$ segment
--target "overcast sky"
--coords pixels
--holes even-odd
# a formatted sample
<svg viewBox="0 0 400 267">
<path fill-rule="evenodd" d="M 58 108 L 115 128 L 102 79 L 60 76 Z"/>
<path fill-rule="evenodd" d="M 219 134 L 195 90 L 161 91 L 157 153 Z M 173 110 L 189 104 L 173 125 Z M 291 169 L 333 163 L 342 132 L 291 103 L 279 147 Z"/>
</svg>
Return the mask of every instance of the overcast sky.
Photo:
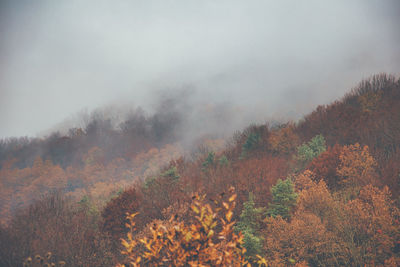
<svg viewBox="0 0 400 267">
<path fill-rule="evenodd" d="M 328 103 L 341 96 L 362 79 L 376 73 L 385 72 L 398 75 L 400 71 L 400 1 L 345 1 L 281 1 L 188 0 L 96 1 L 5 1 L 0 0 L 0 137 L 15 136 L 36 136 L 85 108 L 90 110 L 110 104 L 121 105 L 135 104 L 151 110 L 155 92 L 171 92 L 177 89 L 190 88 L 199 103 L 219 103 L 236 106 L 249 117 L 256 119 L 289 113 L 295 117 L 314 108 L 318 104 Z"/>
</svg>

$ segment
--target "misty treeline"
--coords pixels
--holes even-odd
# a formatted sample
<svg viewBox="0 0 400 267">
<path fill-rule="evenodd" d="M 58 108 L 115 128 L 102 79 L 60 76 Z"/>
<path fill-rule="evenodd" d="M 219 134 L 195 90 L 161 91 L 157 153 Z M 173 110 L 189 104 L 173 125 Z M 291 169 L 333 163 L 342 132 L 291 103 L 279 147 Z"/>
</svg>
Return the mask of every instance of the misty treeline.
<svg viewBox="0 0 400 267">
<path fill-rule="evenodd" d="M 60 125 L 62 132 L 55 132 L 44 138 L 11 138 L 0 141 L 0 180 L 1 184 L 0 211 L 0 222 L 4 223 L 10 219 L 14 211 L 30 204 L 32 200 L 37 199 L 49 192 L 60 190 L 77 201 L 87 197 L 99 210 L 109 198 L 117 194 L 131 182 L 154 174 L 171 160 L 183 156 L 185 147 L 189 158 L 208 149 L 217 150 L 223 148 L 224 140 L 216 138 L 223 136 L 227 130 L 215 131 L 213 124 L 230 114 L 229 109 L 219 106 L 210 106 L 206 109 L 196 109 L 189 97 L 191 91 L 184 90 L 170 95 L 158 94 L 153 114 L 147 113 L 141 108 L 124 107 L 114 111 L 107 108 L 96 110 L 91 114 L 83 113 L 72 123 L 82 126 L 66 129 Z M 212 129 L 195 130 L 189 118 L 195 117 L 201 122 L 212 116 L 216 117 L 206 124 Z"/>
<path fill-rule="evenodd" d="M 176 153 L 177 149 L 165 135 L 165 143 L 158 148 L 140 153 L 132 159 L 118 158 L 121 152 L 108 152 L 106 147 L 92 142 L 83 153 L 83 166 L 71 165 L 64 170 L 56 161 L 36 158 L 31 165 L 18 166 L 8 159 L 0 171 L 4 204 L 16 192 L 22 202 L 30 194 L 49 188 L 64 188 L 67 183 L 77 185 L 82 178 L 85 184 L 70 191 L 58 190 L 43 196 L 32 196 L 28 199 L 38 199 L 27 207 L 14 207 L 15 213 L 0 229 L 0 266 L 18 266 L 30 259 L 51 251 L 55 261 L 64 261 L 71 266 L 183 266 L 194 265 L 219 266 L 242 266 L 247 264 L 258 266 L 400 266 L 400 260 L 400 115 L 400 80 L 391 75 L 379 74 L 364 81 L 341 99 L 325 106 L 320 106 L 297 123 L 290 122 L 272 126 L 266 124 L 250 126 L 230 139 L 223 150 L 211 149 L 219 146 L 215 140 L 196 157 L 186 158 L 177 153 L 173 159 L 163 155 Z M 146 174 L 146 179 L 133 179 L 134 173 L 149 167 L 149 162 L 154 162 L 153 171 Z M 111 194 L 104 200 L 104 192 L 121 180 L 124 190 Z M 159 140 L 151 131 L 144 134 L 131 134 L 141 140 Z M 95 142 L 84 137 L 88 132 L 87 126 L 82 132 L 82 141 Z M 104 202 L 100 204 L 94 203 L 96 193 Z M 103 160 L 104 154 L 113 153 L 117 156 Z M 114 130 L 110 130 L 123 136 L 124 130 Z M 10 209 L 6 204 L 1 209 Z M 151 117 L 144 122 L 155 120 Z"/>
<path fill-rule="evenodd" d="M 105 163 L 117 158 L 129 159 L 141 152 L 153 148 L 160 148 L 167 144 L 179 143 L 189 150 L 196 150 L 206 138 L 224 138 L 235 130 L 233 127 L 241 127 L 240 112 L 234 107 L 221 103 L 206 103 L 198 101 L 194 91 L 189 87 L 182 89 L 176 89 L 173 93 L 159 92 L 155 94 L 151 111 L 125 104 L 120 107 L 114 105 L 94 110 L 89 115 L 86 110 L 79 113 L 74 117 L 57 126 L 53 132 L 43 137 L 8 137 L 0 140 L 0 167 L 8 160 L 16 159 L 13 165 L 19 168 L 31 167 L 38 156 L 45 160 L 49 160 L 65 169 L 69 166 L 75 166 L 82 165 L 82 158 L 92 147 L 97 147 L 103 150 Z"/>
<path fill-rule="evenodd" d="M 40 157 L 44 160 L 50 160 L 55 164 L 59 165 L 64 168 L 70 165 L 81 164 L 82 156 L 91 148 L 95 146 L 100 148 L 105 152 L 105 156 L 104 160 L 109 161 L 117 157 L 128 158 L 142 151 L 151 147 L 160 147 L 165 144 L 177 142 L 177 133 L 176 129 L 181 121 L 181 114 L 175 112 L 172 106 L 167 106 L 165 102 L 163 108 L 152 115 L 147 115 L 143 109 L 138 108 L 129 112 L 125 120 L 116 125 L 115 121 L 100 110 L 92 112 L 89 118 L 82 118 L 84 125 L 82 128 L 70 128 L 66 134 L 55 132 L 44 138 L 30 138 L 26 137 L 16 138 L 8 138 L 0 141 L 0 162 L 2 163 L 6 160 L 12 158 L 18 159 L 14 164 L 20 168 L 31 166 L 36 158 Z"/>
</svg>

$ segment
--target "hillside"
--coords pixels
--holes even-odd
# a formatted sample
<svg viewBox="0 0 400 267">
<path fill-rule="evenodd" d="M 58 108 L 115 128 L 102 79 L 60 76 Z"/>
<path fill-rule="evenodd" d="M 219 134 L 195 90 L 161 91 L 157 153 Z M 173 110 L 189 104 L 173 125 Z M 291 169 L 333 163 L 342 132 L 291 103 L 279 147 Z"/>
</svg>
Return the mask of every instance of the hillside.
<svg viewBox="0 0 400 267">
<path fill-rule="evenodd" d="M 225 142 L 217 139 L 203 141 L 203 147 L 190 157 L 186 156 L 174 129 L 176 116 L 166 114 L 150 116 L 136 113 L 116 131 L 107 120 L 93 119 L 85 129 L 72 129 L 67 136 L 55 135 L 39 140 L 20 139 L 4 141 L 0 144 L 0 212 L 3 225 L 0 229 L 0 266 L 18 266 L 28 258 L 52 252 L 52 256 L 43 261 L 54 262 L 65 261 L 68 266 L 114 266 L 120 262 L 130 266 L 183 266 L 201 264 L 208 266 L 242 266 L 248 263 L 257 266 L 400 266 L 400 78 L 381 73 L 363 81 L 340 100 L 317 108 L 298 122 L 289 122 L 276 125 L 252 125 Z"/>
</svg>

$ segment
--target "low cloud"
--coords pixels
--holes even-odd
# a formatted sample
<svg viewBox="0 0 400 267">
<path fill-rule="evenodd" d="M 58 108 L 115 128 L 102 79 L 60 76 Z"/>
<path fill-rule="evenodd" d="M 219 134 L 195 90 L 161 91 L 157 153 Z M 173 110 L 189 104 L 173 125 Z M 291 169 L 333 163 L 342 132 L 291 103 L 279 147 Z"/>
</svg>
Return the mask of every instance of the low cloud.
<svg viewBox="0 0 400 267">
<path fill-rule="evenodd" d="M 341 96 L 362 79 L 379 72 L 398 74 L 400 70 L 399 25 L 400 5 L 398 1 L 335 1 L 330 3 L 318 1 L 191 1 L 72 1 L 2 1 L 0 8 L 0 31 L 2 38 L 0 45 L 0 137 L 44 134 L 66 118 L 71 118 L 80 110 L 87 109 L 89 113 L 98 108 L 106 106 L 124 110 L 140 106 L 151 114 L 156 113 L 164 99 L 174 99 L 174 106 L 183 116 L 181 125 L 191 134 L 207 131 L 233 130 L 253 122 L 261 122 L 274 118 L 299 118 L 319 104 L 327 103 Z"/>
</svg>

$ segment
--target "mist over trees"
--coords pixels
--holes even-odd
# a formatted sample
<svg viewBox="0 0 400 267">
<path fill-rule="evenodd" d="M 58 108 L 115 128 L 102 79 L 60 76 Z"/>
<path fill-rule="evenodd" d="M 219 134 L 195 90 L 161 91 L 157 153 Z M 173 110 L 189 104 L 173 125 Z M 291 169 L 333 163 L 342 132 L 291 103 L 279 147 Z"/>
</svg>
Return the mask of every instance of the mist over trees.
<svg viewBox="0 0 400 267">
<path fill-rule="evenodd" d="M 185 152 L 188 147 L 179 143 L 185 135 L 180 132 L 185 126 L 184 104 L 166 101 L 155 114 L 149 115 L 137 108 L 123 120 L 113 120 L 100 112 L 92 115 L 84 128 L 71 128 L 66 135 L 56 133 L 40 139 L 21 138 L 2 141 L 2 163 L 0 171 L 0 207 L 1 217 L 0 238 L 0 264 L 6 267 L 43 261 L 78 266 L 84 265 L 109 266 L 121 264 L 143 266 L 199 264 L 223 266 L 227 264 L 263 266 L 398 266 L 400 262 L 399 231 L 400 120 L 400 80 L 394 76 L 380 73 L 362 82 L 342 98 L 328 105 L 320 106 L 299 121 L 277 124 L 253 124 L 242 131 L 238 131 L 228 140 L 214 139 L 210 136 L 202 139 L 198 148 L 190 153 Z"/>
<path fill-rule="evenodd" d="M 209 0 L 194 1 L 182 0 L 112 1 L 106 0 L 26 1 L 0 0 L 0 267 L 101 266 L 131 267 L 148 266 L 317 267 L 321 266 L 400 267 L 400 0 L 277 1 Z"/>
<path fill-rule="evenodd" d="M 3 139 L 0 145 L 0 158 L 1 162 L 14 157 L 19 160 L 15 163 L 18 167 L 24 167 L 31 166 L 35 158 L 39 156 L 63 167 L 79 163 L 83 154 L 87 152 L 91 147 L 96 146 L 106 151 L 105 160 L 108 161 L 116 157 L 125 157 L 132 156 L 154 145 L 160 147 L 168 143 L 173 143 L 177 141 L 175 134 L 175 128 L 179 125 L 180 121 L 179 114 L 169 112 L 165 110 L 161 113 L 157 113 L 151 116 L 147 116 L 141 109 L 137 109 L 130 114 L 126 120 L 117 125 L 113 125 L 114 123 L 111 118 L 104 117 L 99 113 L 94 112 L 83 128 L 72 128 L 64 135 L 58 132 L 53 133 L 44 138 L 26 138 L 28 137 Z"/>
</svg>

